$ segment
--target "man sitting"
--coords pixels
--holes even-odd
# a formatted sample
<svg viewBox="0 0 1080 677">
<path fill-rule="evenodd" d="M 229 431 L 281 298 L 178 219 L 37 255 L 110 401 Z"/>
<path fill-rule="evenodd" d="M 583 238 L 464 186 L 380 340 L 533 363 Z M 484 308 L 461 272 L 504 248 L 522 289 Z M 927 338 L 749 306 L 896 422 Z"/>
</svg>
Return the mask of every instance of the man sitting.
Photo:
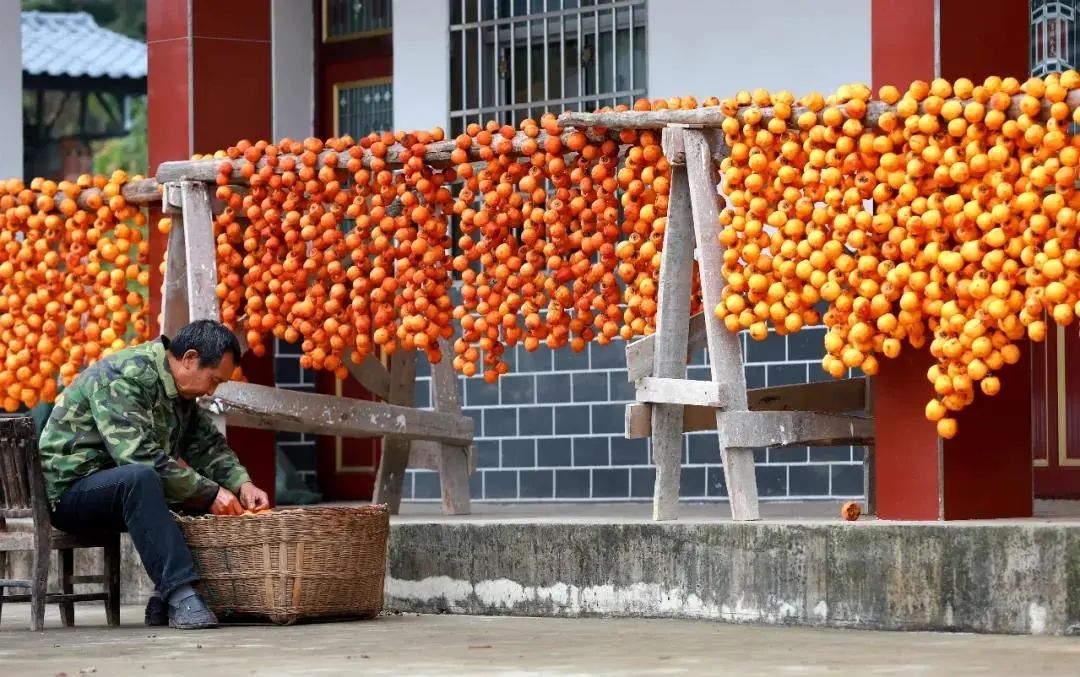
<svg viewBox="0 0 1080 677">
<path fill-rule="evenodd" d="M 270 507 L 267 494 L 255 486 L 209 415 L 198 406 L 195 398 L 212 394 L 219 384 L 228 381 L 242 354 L 235 335 L 221 323 L 202 319 L 181 328 L 173 339 L 164 338 L 117 352 L 87 368 L 63 391 L 42 431 L 40 449 L 54 526 L 69 533 L 97 533 L 115 530 L 127 530 L 156 589 L 146 608 L 146 624 L 186 629 L 216 627 L 217 619 L 191 585 L 198 580 L 190 551 L 170 513 L 170 505 L 225 516 Z"/>
</svg>

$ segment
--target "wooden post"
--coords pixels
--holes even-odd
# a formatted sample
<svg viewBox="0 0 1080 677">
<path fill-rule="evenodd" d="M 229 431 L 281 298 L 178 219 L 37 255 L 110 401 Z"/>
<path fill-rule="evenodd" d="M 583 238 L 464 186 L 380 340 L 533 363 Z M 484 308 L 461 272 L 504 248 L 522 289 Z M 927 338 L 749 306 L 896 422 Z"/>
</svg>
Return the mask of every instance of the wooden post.
<svg viewBox="0 0 1080 677">
<path fill-rule="evenodd" d="M 162 309 L 162 322 L 161 333 L 172 338 L 181 327 L 188 323 L 189 313 L 187 294 L 187 273 L 183 213 L 179 211 L 172 216 L 172 225 L 169 235 L 169 241 L 164 280 L 164 291 Z"/>
<path fill-rule="evenodd" d="M 189 322 L 202 319 L 220 320 L 220 305 L 216 295 L 217 275 L 217 257 L 213 231 L 214 220 L 211 209 L 209 191 L 206 183 L 185 181 L 179 184 L 181 209 L 183 214 L 184 265 L 186 272 L 186 285 Z M 211 416 L 221 435 L 226 435 L 227 426 L 224 416 Z"/>
<path fill-rule="evenodd" d="M 660 378 L 684 379 L 687 374 L 687 349 L 689 328 L 694 238 L 689 188 L 686 166 L 672 161 L 669 208 L 660 268 L 656 340 L 654 346 L 653 375 Z M 652 454 L 656 469 L 653 514 L 653 520 L 677 520 L 683 443 L 683 406 L 675 404 L 653 404 L 651 414 Z M 669 129 L 663 132 L 664 153 L 670 159 L 676 156 L 675 148 L 671 147 Z"/>
<path fill-rule="evenodd" d="M 377 504 L 387 504 L 392 514 L 397 514 L 400 507 L 405 472 L 408 464 L 410 440 L 395 436 L 383 438 L 382 453 L 377 475 L 373 500 Z M 417 352 L 398 349 L 391 355 L 390 382 L 388 402 L 395 405 L 412 406 L 414 402 Z"/>
<path fill-rule="evenodd" d="M 471 513 L 469 478 L 469 457 L 473 453 L 471 447 L 465 447 L 442 444 L 439 465 L 443 514 L 451 515 L 462 515 Z M 447 339 L 440 339 L 439 343 L 443 359 L 437 364 L 432 365 L 431 390 L 432 403 L 435 410 L 442 413 L 461 415 L 461 410 L 457 389 L 457 378 L 453 370 L 451 361 L 452 347 Z"/>
<path fill-rule="evenodd" d="M 748 407 L 744 370 L 739 337 L 726 329 L 712 311 L 720 303 L 724 280 L 722 274 L 723 252 L 718 243 L 719 227 L 717 201 L 719 177 L 711 156 L 711 148 L 700 129 L 672 129 L 671 134 L 682 134 L 696 236 L 699 243 L 699 266 L 710 368 L 713 381 L 724 384 L 728 392 L 728 408 L 733 411 L 747 411 Z M 760 519 L 753 450 L 740 445 L 740 441 L 728 436 L 721 422 L 724 411 L 717 409 L 719 443 L 733 519 L 739 521 Z"/>
<path fill-rule="evenodd" d="M 187 291 L 190 320 L 209 319 L 220 320 L 219 302 L 216 295 L 217 275 L 217 258 L 213 232 L 213 219 L 207 185 L 201 182 L 181 182 L 180 187 L 183 216 L 185 246 L 184 251 L 187 274 Z"/>
</svg>

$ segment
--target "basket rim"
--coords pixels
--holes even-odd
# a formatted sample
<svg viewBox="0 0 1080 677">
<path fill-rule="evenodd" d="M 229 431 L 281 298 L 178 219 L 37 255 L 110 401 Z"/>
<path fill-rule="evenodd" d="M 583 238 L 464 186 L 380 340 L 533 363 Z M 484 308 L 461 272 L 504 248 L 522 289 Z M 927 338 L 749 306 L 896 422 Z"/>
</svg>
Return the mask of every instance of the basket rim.
<svg viewBox="0 0 1080 677">
<path fill-rule="evenodd" d="M 254 514 L 232 515 L 216 515 L 212 514 L 198 515 L 182 515 L 174 512 L 173 516 L 176 521 L 183 523 L 193 523 L 215 521 L 223 519 L 234 521 L 241 519 L 245 520 L 264 519 L 292 516 L 302 514 L 311 515 L 315 513 L 344 515 L 348 513 L 354 513 L 376 515 L 389 514 L 389 508 L 387 504 L 368 504 L 355 506 L 301 506 L 293 508 L 272 509 L 268 512 Z"/>
</svg>

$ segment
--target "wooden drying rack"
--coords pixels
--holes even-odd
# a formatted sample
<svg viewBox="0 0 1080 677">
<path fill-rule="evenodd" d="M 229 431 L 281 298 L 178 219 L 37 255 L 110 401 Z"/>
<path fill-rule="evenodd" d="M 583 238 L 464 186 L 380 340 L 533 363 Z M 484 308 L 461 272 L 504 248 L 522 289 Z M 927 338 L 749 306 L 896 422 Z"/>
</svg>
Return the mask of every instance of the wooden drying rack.
<svg viewBox="0 0 1080 677">
<path fill-rule="evenodd" d="M 386 504 L 397 514 L 407 467 L 436 470 L 440 473 L 443 512 L 454 516 L 470 513 L 469 474 L 475 469 L 474 426 L 472 418 L 462 415 L 451 361 L 452 347 L 444 338 L 439 343 L 445 358 L 431 369 L 432 411 L 413 407 L 418 351 L 396 351 L 389 359 L 389 368 L 371 354 L 358 366 L 347 356 L 343 361 L 351 375 L 382 402 L 292 391 L 242 382 L 229 382 L 221 385 L 212 396 L 201 400 L 222 432 L 227 425 L 357 438 L 383 437 L 384 441 L 373 501 Z M 125 184 L 121 193 L 129 203 L 141 205 L 160 204 L 163 212 L 172 217 L 165 274 L 161 333 L 170 336 L 189 321 L 221 318 L 217 289 L 216 247 L 213 232 L 214 213 L 223 207 L 212 196 L 211 180 L 179 178 L 160 182 L 154 178 Z M 163 164 L 159 177 L 191 164 L 203 168 L 207 162 Z M 242 348 L 247 351 L 245 336 L 239 336 Z"/>
<path fill-rule="evenodd" d="M 649 438 L 656 470 L 653 519 L 677 519 L 684 433 L 716 429 L 733 519 L 741 521 L 760 519 L 754 448 L 794 446 L 874 445 L 870 379 L 861 378 L 747 390 L 739 335 L 729 332 L 712 310 L 721 302 L 723 249 L 719 244 L 719 162 L 730 152 L 719 128 L 725 116 L 715 107 L 685 111 L 625 112 L 562 115 L 560 125 L 581 128 L 661 128 L 663 151 L 672 167 L 667 220 L 661 257 L 656 332 L 626 345 L 628 379 L 636 384 L 636 400 L 626 408 L 626 437 Z M 707 347 L 712 380 L 687 380 L 688 353 Z M 704 310 L 691 317 L 692 269 L 697 259 Z M 867 452 L 864 473 L 868 512 L 872 514 L 872 452 Z"/>
</svg>

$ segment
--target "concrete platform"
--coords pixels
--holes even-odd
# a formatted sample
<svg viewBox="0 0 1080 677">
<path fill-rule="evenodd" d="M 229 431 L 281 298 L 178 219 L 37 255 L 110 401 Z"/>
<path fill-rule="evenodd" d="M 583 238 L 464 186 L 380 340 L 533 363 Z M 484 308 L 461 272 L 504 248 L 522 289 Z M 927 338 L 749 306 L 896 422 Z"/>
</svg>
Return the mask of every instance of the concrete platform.
<svg viewBox="0 0 1080 677">
<path fill-rule="evenodd" d="M 62 629 L 54 609 L 43 634 L 25 631 L 29 611 L 26 605 L 9 605 L 0 628 L 0 673 L 6 676 L 102 675 L 112 677 L 159 675 L 203 677 L 210 675 L 493 675 L 700 675 L 724 673 L 749 676 L 802 675 L 1048 675 L 1073 677 L 1080 673 L 1080 644 L 1068 637 L 994 637 L 962 634 L 884 633 L 811 628 L 750 626 L 671 619 L 575 619 L 399 615 L 370 621 L 285 627 L 243 626 L 194 633 L 141 626 L 141 607 L 124 607 L 121 628 L 104 628 L 101 609 L 89 605 L 77 607 L 76 628 Z"/>
<path fill-rule="evenodd" d="M 438 514 L 438 504 L 409 504 L 393 520 L 386 586 L 387 608 L 405 612 L 572 617 L 587 616 L 654 617 L 868 629 L 958 631 L 1015 634 L 1080 634 L 1080 505 L 1071 502 L 1039 503 L 1037 518 L 980 522 L 900 523 L 864 519 L 850 524 L 839 519 L 839 503 L 765 503 L 760 523 L 731 523 L 725 504 L 685 505 L 679 522 L 653 523 L 649 504 L 593 504 L 475 505 L 474 515 L 449 518 Z M 129 544 L 124 545 L 125 601 L 143 601 L 150 587 Z M 28 564 L 25 558 L 12 561 L 16 573 Z"/>
</svg>

